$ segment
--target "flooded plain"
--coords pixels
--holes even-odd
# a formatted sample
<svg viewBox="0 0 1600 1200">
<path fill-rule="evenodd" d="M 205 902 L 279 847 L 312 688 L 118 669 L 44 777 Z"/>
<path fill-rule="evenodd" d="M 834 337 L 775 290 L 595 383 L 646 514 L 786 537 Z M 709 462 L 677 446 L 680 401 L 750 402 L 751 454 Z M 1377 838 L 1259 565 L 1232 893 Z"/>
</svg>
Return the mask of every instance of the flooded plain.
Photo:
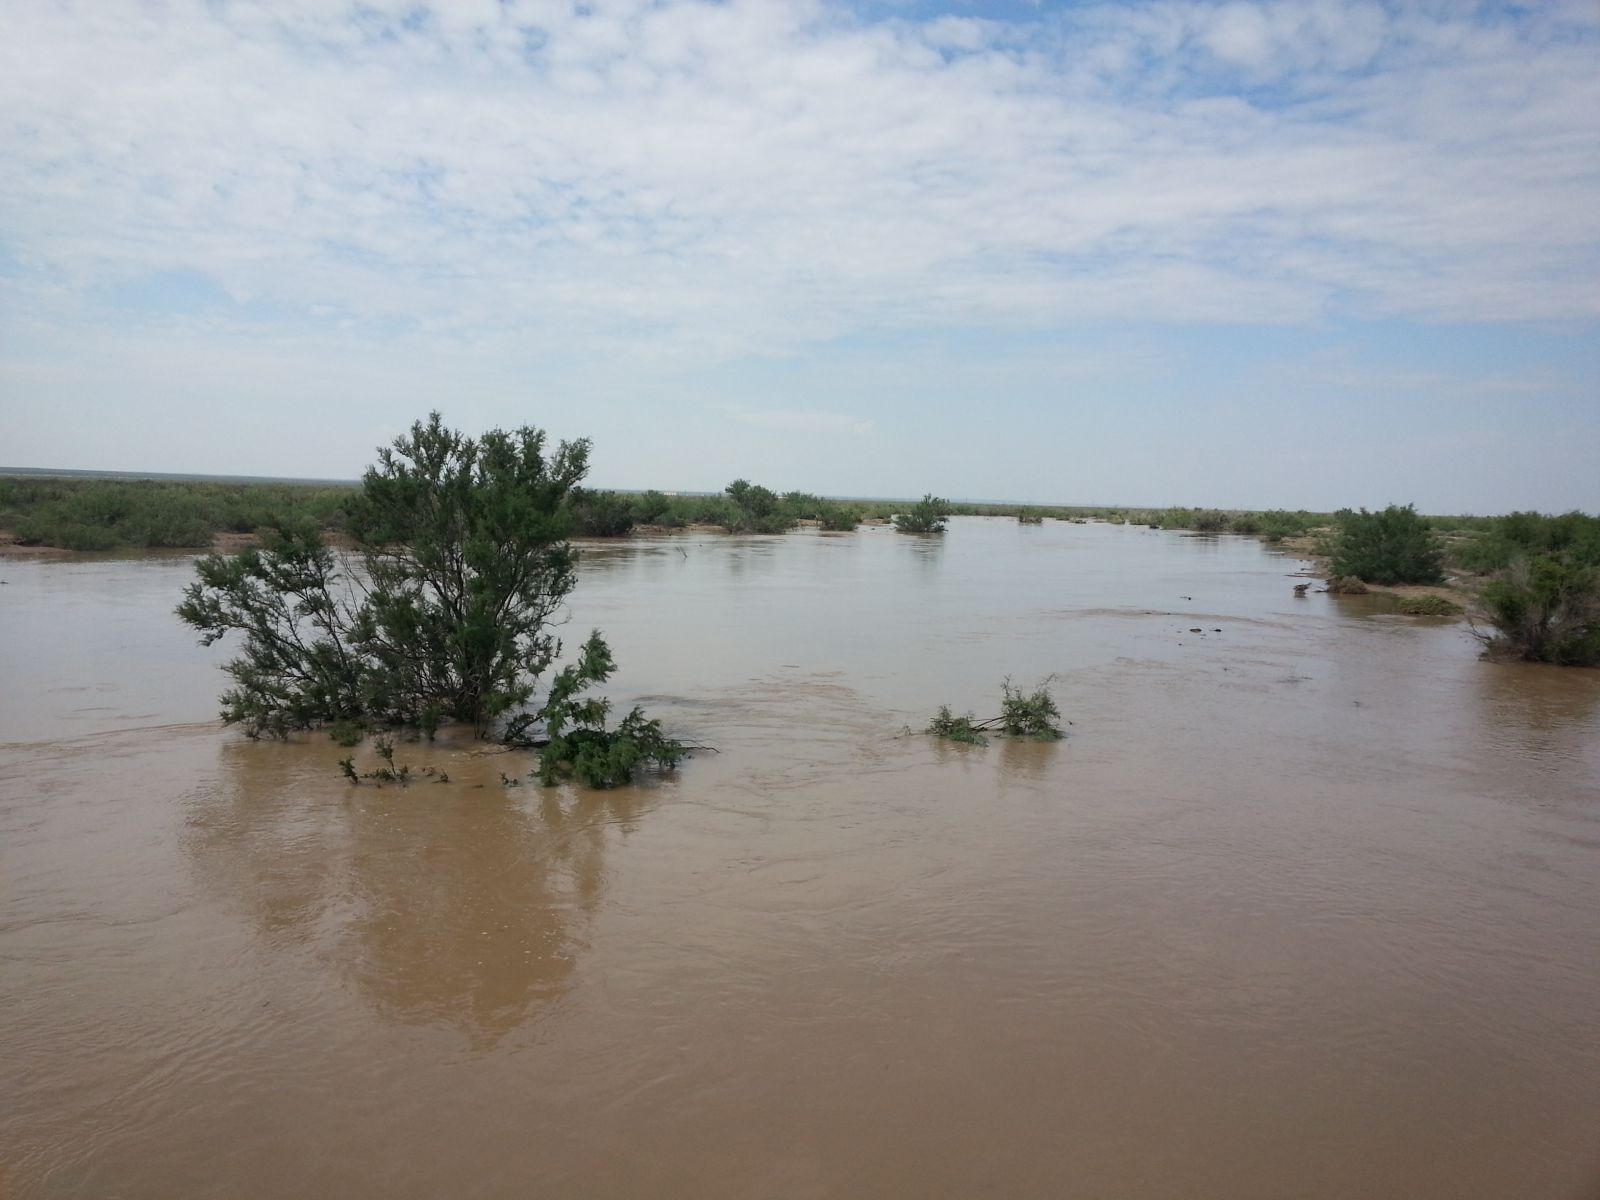
<svg viewBox="0 0 1600 1200">
<path fill-rule="evenodd" d="M 1600 1195 L 1600 673 L 1485 664 L 1462 625 L 1387 614 L 1380 597 L 1292 596 L 1296 563 L 1249 541 L 1106 526 L 957 519 L 942 540 L 877 530 L 771 538 L 671 537 L 587 548 L 566 640 L 603 628 L 621 666 L 610 695 L 643 702 L 682 738 L 714 747 L 658 783 L 607 793 L 501 786 L 528 763 L 455 738 L 399 747 L 396 761 L 448 770 L 451 783 L 349 787 L 327 737 L 254 744 L 214 722 L 226 645 L 203 650 L 170 613 L 193 568 L 182 556 L 0 564 L 0 1195 L 24 1197 L 673 1197 L 1562 1198 Z M 1063 743 L 957 747 L 912 734 L 942 703 L 992 716 L 1004 676 L 1028 685 L 1050 675 L 1071 734 Z"/>
</svg>

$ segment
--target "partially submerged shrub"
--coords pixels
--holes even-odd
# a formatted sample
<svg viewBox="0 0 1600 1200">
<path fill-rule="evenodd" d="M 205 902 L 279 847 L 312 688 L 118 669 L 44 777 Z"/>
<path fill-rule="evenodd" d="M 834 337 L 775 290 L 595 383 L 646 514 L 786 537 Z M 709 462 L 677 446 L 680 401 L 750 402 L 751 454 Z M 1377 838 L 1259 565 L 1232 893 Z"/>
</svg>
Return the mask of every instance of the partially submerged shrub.
<svg viewBox="0 0 1600 1200">
<path fill-rule="evenodd" d="M 1008 679 L 1002 682 L 1002 710 L 999 716 L 977 721 L 971 713 L 956 717 L 947 705 L 942 705 L 925 731 L 943 739 L 969 744 L 982 745 L 986 743 L 985 732 L 999 732 L 1011 737 L 1038 740 L 1054 740 L 1064 736 L 1058 725 L 1060 713 L 1048 689 L 1048 679 L 1031 693 L 1025 693 Z"/>
<path fill-rule="evenodd" d="M 1189 527 L 1197 532 L 1208 533 L 1217 533 L 1225 531 L 1229 528 L 1233 519 L 1227 514 L 1221 511 L 1214 510 L 1201 510 L 1194 512 L 1191 518 Z"/>
<path fill-rule="evenodd" d="M 1433 595 L 1420 595 L 1400 597 L 1396 605 L 1397 611 L 1404 615 L 1421 616 L 1454 616 L 1463 613 L 1462 606 L 1444 597 Z"/>
<path fill-rule="evenodd" d="M 1361 579 L 1353 576 L 1336 576 L 1327 580 L 1326 589 L 1330 594 L 1345 594 L 1354 595 L 1367 594 L 1370 590 Z"/>
<path fill-rule="evenodd" d="M 854 530 L 860 522 L 860 512 L 854 508 L 830 502 L 822 502 L 815 510 L 816 514 L 815 518 L 824 531 L 847 532 Z"/>
<path fill-rule="evenodd" d="M 381 784 L 393 783 L 403 787 L 408 786 L 414 777 L 429 778 L 438 783 L 450 783 L 449 774 L 430 765 L 414 772 L 409 764 L 396 765 L 394 758 L 394 746 L 392 740 L 386 737 L 377 737 L 374 742 L 374 749 L 381 762 L 380 766 L 365 772 L 357 772 L 352 755 L 339 761 L 340 772 L 353 785 L 358 785 L 365 779 Z"/>
<path fill-rule="evenodd" d="M 1549 554 L 1519 559 L 1484 586 L 1474 615 L 1494 627 L 1494 634 L 1478 634 L 1492 656 L 1579 666 L 1600 666 L 1600 566 L 1573 562 L 1562 555 Z"/>
<path fill-rule="evenodd" d="M 1003 698 L 1002 705 L 1001 728 L 1008 736 L 1050 740 L 1062 737 L 1062 732 L 1056 723 L 1060 718 L 1060 713 L 1046 686 L 1042 683 L 1032 694 L 1026 694 L 1007 680 L 1002 683 Z"/>
<path fill-rule="evenodd" d="M 1440 567 L 1441 553 L 1436 538 L 1425 520 L 1410 506 L 1391 505 L 1379 512 L 1345 510 L 1338 514 L 1341 526 L 1333 554 L 1333 572 L 1341 576 L 1354 576 L 1367 582 L 1386 585 L 1439 583 L 1443 577 Z"/>
<path fill-rule="evenodd" d="M 936 715 L 925 731 L 943 739 L 965 744 L 986 745 L 987 739 L 974 724 L 974 716 L 970 713 L 959 717 L 952 714 L 948 705 L 941 705 Z"/>
<path fill-rule="evenodd" d="M 583 696 L 587 689 L 608 679 L 615 667 L 609 649 L 597 632 L 590 635 L 577 660 L 555 674 L 546 704 L 536 713 L 514 720 L 507 739 L 539 747 L 538 778 L 548 787 L 568 776 L 592 788 L 611 788 L 630 782 L 640 768 L 650 765 L 670 770 L 683 758 L 687 748 L 664 734 L 659 721 L 646 718 L 639 707 L 634 707 L 613 730 L 605 727 L 612 703 L 603 697 Z M 542 721 L 544 738 L 528 737 L 528 731 Z"/>
<path fill-rule="evenodd" d="M 529 713 L 540 678 L 562 652 L 553 631 L 562 602 L 575 583 L 575 554 L 567 539 L 573 516 L 569 502 L 587 467 L 588 442 L 565 443 L 549 451 L 542 431 L 529 427 L 470 439 L 444 427 L 436 412 L 384 451 L 347 505 L 350 532 L 360 555 L 354 566 L 328 548 L 317 529 L 306 525 L 270 531 L 262 544 L 230 557 L 211 555 L 201 559 L 177 613 L 211 644 L 233 631 L 244 635 L 243 653 L 224 668 L 235 684 L 222 697 L 224 722 L 241 724 L 248 735 L 285 737 L 290 731 L 343 722 L 349 727 L 407 726 L 431 735 L 444 718 L 468 724 L 480 737 L 543 720 L 553 733 L 585 729 L 584 741 L 603 737 L 607 702 L 591 700 L 569 710 L 573 680 L 585 686 L 610 674 L 610 656 L 598 634 L 591 635 L 580 663 L 558 672 L 547 703 Z M 678 752 L 653 723 L 634 713 L 624 734 L 643 750 L 631 760 L 615 755 L 606 770 L 583 768 L 609 780 L 641 758 L 663 760 Z"/>
<path fill-rule="evenodd" d="M 343 747 L 349 748 L 358 745 L 363 739 L 365 731 L 360 723 L 347 719 L 340 719 L 333 722 L 329 730 L 331 740 Z"/>
<path fill-rule="evenodd" d="M 896 531 L 908 533 L 941 533 L 945 531 L 950 506 L 948 501 L 928 493 L 907 512 L 894 514 L 893 520 Z"/>
<path fill-rule="evenodd" d="M 732 506 L 722 523 L 731 533 L 781 533 L 793 528 L 798 518 L 790 508 L 784 505 L 776 493 L 763 486 L 752 484 L 743 479 L 737 479 L 724 490 Z"/>
</svg>

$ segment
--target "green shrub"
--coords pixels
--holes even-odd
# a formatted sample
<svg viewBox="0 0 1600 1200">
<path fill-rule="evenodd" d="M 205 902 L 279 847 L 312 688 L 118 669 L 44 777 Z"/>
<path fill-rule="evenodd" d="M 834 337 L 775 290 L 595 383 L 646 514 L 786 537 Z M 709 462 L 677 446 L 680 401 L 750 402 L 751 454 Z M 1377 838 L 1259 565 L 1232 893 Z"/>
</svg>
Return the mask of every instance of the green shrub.
<svg viewBox="0 0 1600 1200">
<path fill-rule="evenodd" d="M 194 482 L 159 480 L 69 479 L 20 477 L 5 480 L 0 490 L 0 525 L 13 530 L 21 543 L 84 551 L 132 548 L 198 548 L 208 546 L 217 532 L 248 533 L 273 524 L 310 524 L 322 528 L 343 526 L 345 503 L 352 489 L 291 484 Z"/>
<path fill-rule="evenodd" d="M 631 497 L 630 502 L 635 520 L 638 524 L 667 525 L 672 523 L 671 517 L 672 499 L 660 491 L 650 490 Z"/>
<path fill-rule="evenodd" d="M 1561 552 L 1570 562 L 1600 566 L 1600 518 L 1574 511 L 1558 516 L 1548 516 L 1534 512 L 1516 512 L 1504 516 L 1479 520 L 1480 531 L 1474 536 L 1451 547 L 1450 559 L 1465 569 L 1480 572 L 1504 571 L 1514 559 Z"/>
<path fill-rule="evenodd" d="M 1492 656 L 1579 666 L 1600 666 L 1600 566 L 1575 561 L 1561 554 L 1544 554 L 1534 558 L 1519 558 L 1484 586 L 1475 615 L 1491 625 L 1495 633 L 1481 636 Z"/>
<path fill-rule="evenodd" d="M 797 520 L 792 510 L 784 506 L 778 495 L 767 488 L 739 478 L 724 489 L 730 505 L 724 512 L 724 519 L 720 522 L 730 533 L 781 533 L 793 528 Z"/>
<path fill-rule="evenodd" d="M 1189 528 L 1197 532 L 1208 533 L 1216 533 L 1223 532 L 1229 529 L 1231 520 L 1227 513 L 1217 510 L 1198 510 L 1192 514 Z"/>
<path fill-rule="evenodd" d="M 1060 713 L 1048 689 L 1048 679 L 1027 695 L 1008 680 L 1002 682 L 1001 715 L 979 721 L 970 713 L 956 717 L 947 705 L 942 704 L 925 731 L 944 739 L 978 745 L 986 744 L 985 731 L 997 731 L 1011 737 L 1034 740 L 1055 740 L 1064 736 L 1058 725 Z"/>
<path fill-rule="evenodd" d="M 898 532 L 923 534 L 944 532 L 951 507 L 948 501 L 928 493 L 921 501 L 913 505 L 909 511 L 895 514 L 892 521 Z"/>
<path fill-rule="evenodd" d="M 581 696 L 590 687 L 608 679 L 615 667 L 606 643 L 595 632 L 585 644 L 577 660 L 555 674 L 547 701 L 536 717 L 543 724 L 544 737 L 537 774 L 542 784 L 550 787 L 567 775 L 592 788 L 609 788 L 629 783 L 640 768 L 649 765 L 669 770 L 683 758 L 687 748 L 664 734 L 659 721 L 646 718 L 640 708 L 634 707 L 613 730 L 605 727 L 611 706 L 606 698 Z M 509 735 L 520 741 L 535 719 L 515 723 Z"/>
<path fill-rule="evenodd" d="M 1317 519 L 1311 514 L 1304 512 L 1291 512 L 1284 510 L 1270 510 L 1257 514 L 1257 531 L 1266 541 L 1275 542 L 1302 535 L 1309 530 Z"/>
<path fill-rule="evenodd" d="M 942 739 L 970 745 L 987 745 L 987 739 L 976 727 L 972 713 L 957 717 L 952 714 L 948 705 L 942 705 L 925 731 Z"/>
<path fill-rule="evenodd" d="M 1060 718 L 1060 713 L 1046 686 L 1042 683 L 1032 694 L 1025 694 L 1007 680 L 1002 683 L 1003 697 L 1002 701 L 1001 730 L 1011 736 L 1052 741 L 1061 737 L 1062 732 L 1056 723 Z"/>
<path fill-rule="evenodd" d="M 1360 595 L 1369 593 L 1367 585 L 1360 579 L 1354 576 L 1336 576 L 1327 580 L 1326 589 L 1330 594 Z"/>
<path fill-rule="evenodd" d="M 815 512 L 821 528 L 828 531 L 845 532 L 854 530 L 860 522 L 860 515 L 857 509 L 825 501 Z"/>
<path fill-rule="evenodd" d="M 344 718 L 333 721 L 329 729 L 330 737 L 336 744 L 348 748 L 358 745 L 363 739 L 365 731 L 360 723 Z"/>
<path fill-rule="evenodd" d="M 820 520 L 821 512 L 828 502 L 813 494 L 799 491 L 790 491 L 783 494 L 779 501 L 780 507 L 791 516 L 798 520 Z"/>
<path fill-rule="evenodd" d="M 1404 615 L 1421 616 L 1454 616 L 1463 613 L 1462 606 L 1444 597 L 1433 595 L 1399 597 L 1396 603 L 1397 611 Z"/>
<path fill-rule="evenodd" d="M 574 488 L 568 502 L 573 524 L 573 532 L 576 536 L 597 537 L 620 537 L 629 535 L 637 519 L 632 499 L 613 492 Z"/>
<path fill-rule="evenodd" d="M 431 736 L 443 717 L 469 724 L 480 738 L 497 730 L 508 742 L 542 720 L 560 765 L 587 779 L 609 780 L 645 760 L 671 765 L 682 750 L 636 709 L 615 732 L 605 730 L 608 701 L 573 697 L 611 672 L 611 657 L 598 633 L 591 635 L 578 663 L 556 672 L 546 704 L 530 710 L 538 682 L 562 651 L 554 632 L 563 601 L 576 582 L 574 551 L 568 541 L 572 495 L 587 468 L 588 441 L 549 446 L 542 431 L 529 427 L 468 438 L 444 427 L 437 412 L 383 450 L 350 503 L 349 528 L 361 560 L 355 570 L 329 549 L 317 528 L 302 526 L 269 531 L 262 544 L 232 556 L 209 555 L 196 562 L 197 580 L 186 589 L 178 613 L 210 645 L 231 632 L 243 635 L 243 653 L 224 668 L 236 685 L 223 695 L 223 719 L 258 737 L 334 723 L 336 739 L 345 726 L 411 726 Z M 391 741 L 374 746 L 395 778 Z"/>
<path fill-rule="evenodd" d="M 1441 552 L 1434 535 L 1426 522 L 1411 505 L 1401 506 L 1392 505 L 1379 512 L 1345 510 L 1339 513 L 1340 532 L 1334 547 L 1332 570 L 1337 576 L 1354 576 L 1367 582 L 1386 585 L 1403 584 L 1430 584 L 1442 581 Z"/>
</svg>

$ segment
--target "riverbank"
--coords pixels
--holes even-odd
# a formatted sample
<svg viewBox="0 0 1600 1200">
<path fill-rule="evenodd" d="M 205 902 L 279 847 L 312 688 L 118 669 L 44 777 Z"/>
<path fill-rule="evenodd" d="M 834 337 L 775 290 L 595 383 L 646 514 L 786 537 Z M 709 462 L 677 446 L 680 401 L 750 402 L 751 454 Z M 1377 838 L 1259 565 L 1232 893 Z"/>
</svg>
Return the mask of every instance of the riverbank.
<svg viewBox="0 0 1600 1200">
<path fill-rule="evenodd" d="M 1364 594 L 1385 596 L 1396 600 L 1434 598 L 1447 602 L 1461 611 L 1422 614 L 1448 619 L 1464 620 L 1471 611 L 1487 577 L 1479 573 L 1460 571 L 1447 571 L 1445 581 L 1440 584 L 1405 584 L 1387 585 L 1363 581 Z M 1327 545 L 1335 529 L 1315 531 L 1307 536 L 1285 539 L 1279 544 L 1285 553 L 1303 562 L 1305 566 L 1301 576 L 1327 584 L 1336 579 Z"/>
</svg>

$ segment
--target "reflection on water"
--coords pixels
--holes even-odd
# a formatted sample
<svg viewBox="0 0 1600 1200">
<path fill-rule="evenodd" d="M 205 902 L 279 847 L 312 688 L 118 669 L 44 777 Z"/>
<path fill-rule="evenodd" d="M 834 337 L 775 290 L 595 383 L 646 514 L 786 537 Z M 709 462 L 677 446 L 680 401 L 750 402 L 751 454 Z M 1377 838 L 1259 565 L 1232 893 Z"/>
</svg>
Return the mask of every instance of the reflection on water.
<svg viewBox="0 0 1600 1200">
<path fill-rule="evenodd" d="M 622 667 L 610 692 L 713 748 L 658 786 L 607 793 L 501 786 L 531 765 L 460 739 L 400 746 L 399 761 L 447 768 L 451 783 L 349 787 L 330 740 L 252 744 L 211 725 L 222 653 L 200 649 L 170 614 L 185 564 L 141 559 L 0 565 L 0 1053 L 0 1192 L 12 1195 L 969 1197 L 1580 1197 L 1600 1176 L 1600 673 L 1484 664 L 1459 624 L 1412 621 L 1330 596 L 1293 597 L 1298 565 L 1249 541 L 1115 527 L 957 519 L 942 540 L 883 531 L 740 538 L 693 534 L 584 545 L 568 635 L 604 628 Z M 956 747 L 918 734 L 938 705 L 993 716 L 1006 676 L 1025 686 L 1052 675 L 1069 740 Z"/>
<path fill-rule="evenodd" d="M 315 944 L 381 1016 L 405 1023 L 442 1025 L 462 1031 L 480 1049 L 523 1023 L 532 1007 L 561 993 L 583 948 L 584 928 L 603 896 L 607 840 L 627 835 L 654 802 L 655 791 L 638 788 L 577 794 L 531 787 L 508 789 L 497 783 L 508 756 L 473 759 L 472 746 L 401 746 L 400 762 L 444 762 L 455 777 L 474 780 L 461 787 L 422 782 L 407 788 L 334 785 L 336 759 L 346 753 L 314 744 L 288 746 L 231 741 L 222 748 L 222 785 L 194 798 L 184 844 L 211 892 L 249 917 L 271 948 Z"/>
</svg>

